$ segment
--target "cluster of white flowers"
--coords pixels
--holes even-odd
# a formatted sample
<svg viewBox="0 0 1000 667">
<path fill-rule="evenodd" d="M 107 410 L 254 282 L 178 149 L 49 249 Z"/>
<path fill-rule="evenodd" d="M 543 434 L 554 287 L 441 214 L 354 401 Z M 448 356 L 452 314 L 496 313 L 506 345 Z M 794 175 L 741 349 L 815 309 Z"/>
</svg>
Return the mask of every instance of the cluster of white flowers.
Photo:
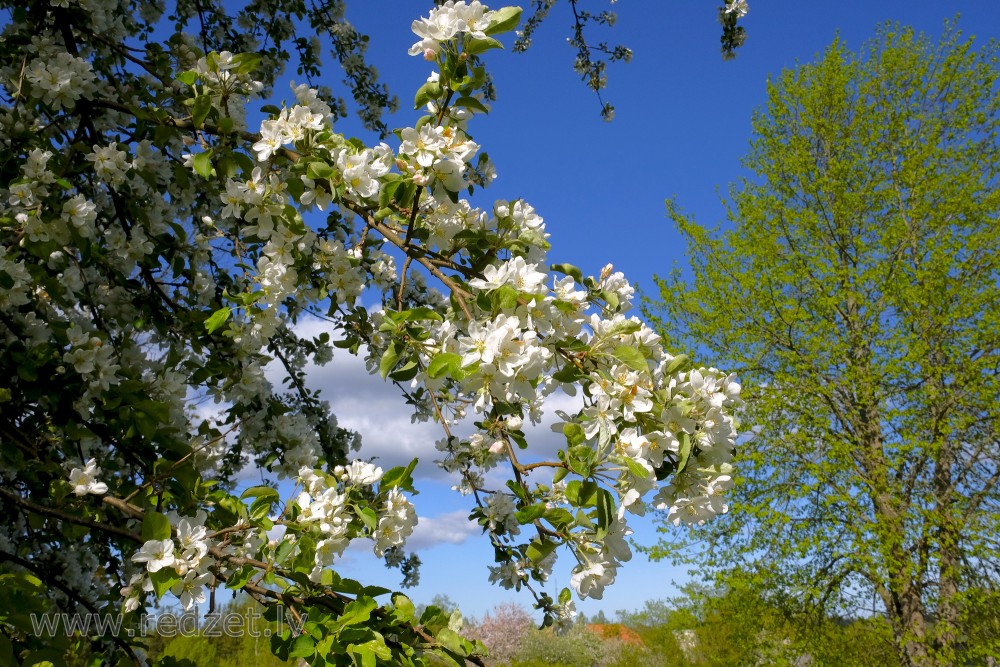
<svg viewBox="0 0 1000 667">
<path fill-rule="evenodd" d="M 520 528 L 517 520 L 514 515 L 516 508 L 512 497 L 503 493 L 494 493 L 489 496 L 484 513 L 488 528 L 491 532 L 511 536 L 519 534 Z"/>
<path fill-rule="evenodd" d="M 119 149 L 116 141 L 106 146 L 93 146 L 93 152 L 87 155 L 87 159 L 94 163 L 94 169 L 98 176 L 112 186 L 122 185 L 131 166 L 125 151 Z"/>
<path fill-rule="evenodd" d="M 309 577 L 314 581 L 320 581 L 323 569 L 330 565 L 341 555 L 352 539 L 359 534 L 357 528 L 351 528 L 356 516 L 349 506 L 353 501 L 348 500 L 353 489 L 370 489 L 382 479 L 383 469 L 370 463 L 358 460 L 347 466 L 335 466 L 332 476 L 325 475 L 308 466 L 298 470 L 297 481 L 303 489 L 295 500 L 300 510 L 299 520 L 318 529 L 319 540 L 316 547 L 315 566 Z M 413 504 L 394 486 L 385 494 L 380 503 L 372 503 L 370 507 L 377 512 L 376 526 L 368 534 L 375 542 L 374 551 L 377 556 L 382 557 L 388 548 L 403 545 L 418 521 Z"/>
<path fill-rule="evenodd" d="M 737 18 L 743 18 L 748 14 L 749 8 L 747 0 L 727 0 L 724 12 L 730 14 L 736 13 Z"/>
<path fill-rule="evenodd" d="M 74 367 L 77 373 L 91 379 L 91 385 L 90 392 L 97 392 L 106 390 L 109 386 L 118 383 L 117 373 L 120 367 L 115 361 L 114 356 L 115 352 L 113 348 L 105 345 L 103 340 L 79 324 L 74 322 L 67 332 L 70 348 L 63 356 L 63 360 Z"/>
<path fill-rule="evenodd" d="M 96 78 L 91 63 L 64 51 L 60 51 L 55 53 L 33 59 L 25 68 L 25 77 L 34 96 L 57 109 L 61 108 L 72 109 L 80 98 L 89 98 L 96 90 L 95 82 Z"/>
<path fill-rule="evenodd" d="M 382 557 L 387 549 L 394 547 L 401 547 L 412 532 L 418 521 L 415 509 L 410 501 L 396 488 L 391 488 L 378 517 L 378 524 L 374 534 L 375 543 L 374 551 L 377 556 Z"/>
<path fill-rule="evenodd" d="M 406 128 L 400 132 L 401 140 L 400 155 L 410 158 L 402 164 L 417 185 L 440 186 L 451 192 L 458 192 L 468 187 L 467 165 L 479 150 L 478 144 L 474 143 L 462 129 L 449 125 L 437 125 L 425 124 L 420 129 Z"/>
<path fill-rule="evenodd" d="M 509 590 L 511 589 L 518 590 L 522 584 L 528 580 L 528 576 L 524 568 L 523 563 L 512 559 L 503 563 L 498 566 L 488 566 L 490 573 L 489 578 L 489 582 L 498 584 L 502 587 Z"/>
<path fill-rule="evenodd" d="M 240 96 L 254 94 L 262 89 L 261 83 L 244 74 L 240 74 L 236 71 L 238 64 L 238 57 L 228 51 L 223 51 L 216 53 L 212 53 L 197 60 L 194 69 L 199 78 L 207 84 L 220 97 L 234 96 L 239 104 L 239 115 L 244 114 L 245 102 Z M 234 109 L 232 105 L 227 108 L 228 112 Z"/>
<path fill-rule="evenodd" d="M 313 257 L 313 267 L 324 276 L 323 291 L 338 304 L 352 304 L 361 294 L 365 285 L 365 271 L 356 251 L 346 249 L 340 241 L 320 240 Z"/>
<path fill-rule="evenodd" d="M 729 410 L 739 403 L 740 386 L 732 375 L 726 375 L 715 369 L 695 369 L 682 376 L 672 388 L 675 407 L 664 413 L 663 418 L 669 425 L 679 424 L 678 431 L 688 427 L 695 446 L 700 450 L 697 466 L 688 468 L 673 477 L 669 485 L 663 487 L 652 500 L 654 507 L 668 510 L 668 519 L 676 525 L 681 523 L 701 525 L 715 516 L 729 511 L 724 495 L 732 485 L 732 455 L 736 432 Z M 695 432 L 690 419 L 691 415 L 699 415 L 699 427 Z"/>
<path fill-rule="evenodd" d="M 381 185 L 380 178 L 386 175 L 391 169 L 394 162 L 394 156 L 390 147 L 386 143 L 382 143 L 373 149 L 361 149 L 343 148 L 336 153 L 336 166 L 342 177 L 348 193 L 352 194 L 360 200 L 377 199 Z"/>
<path fill-rule="evenodd" d="M 309 578 L 314 581 L 319 581 L 323 569 L 333 563 L 336 557 L 340 556 L 349 544 L 348 529 L 351 519 L 346 506 L 346 495 L 339 493 L 336 485 L 328 486 L 325 477 L 316 474 L 314 470 L 304 467 L 299 472 L 298 479 L 305 489 L 298 495 L 297 502 L 302 511 L 301 518 L 302 522 L 316 524 L 322 537 L 317 544 L 315 559 L 315 566 Z"/>
<path fill-rule="evenodd" d="M 574 569 L 571 579 L 571 584 L 581 597 L 586 598 L 602 599 L 604 588 L 614 582 L 617 570 L 614 566 L 607 563 L 595 562 L 585 566 L 581 565 Z"/>
<path fill-rule="evenodd" d="M 322 114 L 313 112 L 308 106 L 297 105 L 289 109 L 282 109 L 276 118 L 263 121 L 260 130 L 260 139 L 253 145 L 253 149 L 257 154 L 258 161 L 263 162 L 268 160 L 281 148 L 287 144 L 293 144 L 304 139 L 308 130 L 317 131 L 323 129 L 325 119 Z"/>
<path fill-rule="evenodd" d="M 130 562 L 144 564 L 147 574 L 154 574 L 165 568 L 171 568 L 181 579 L 171 587 L 171 592 L 178 598 L 182 607 L 188 609 L 205 600 L 205 587 L 214 584 L 216 578 L 209 569 L 219 561 L 208 553 L 214 544 L 204 524 L 208 516 L 201 510 L 194 517 L 182 517 L 173 512 L 167 514 L 174 536 L 170 538 L 149 540 L 131 557 Z M 129 586 L 122 590 L 122 594 L 125 599 L 125 612 L 132 611 L 140 606 L 142 592 L 151 590 L 152 585 L 144 574 L 140 573 L 133 576 Z"/>
<path fill-rule="evenodd" d="M 18 259 L 16 254 L 9 253 L 6 248 L 0 246 L 0 271 L 9 276 L 9 281 L 10 286 L 0 290 L 0 308 L 7 310 L 29 303 L 29 291 L 32 286 L 31 276 L 23 259 Z M 13 332 L 8 332 L 8 336 L 13 336 Z"/>
<path fill-rule="evenodd" d="M 426 60 L 433 60 L 440 53 L 443 42 L 447 42 L 460 33 L 464 33 L 474 38 L 485 38 L 483 31 L 489 26 L 490 12 L 477 0 L 467 4 L 463 1 L 449 0 L 431 11 L 428 17 L 416 20 L 412 24 L 412 31 L 422 39 L 412 45 L 408 55 L 423 55 Z"/>
<path fill-rule="evenodd" d="M 299 104 L 308 108 L 311 112 L 321 115 L 324 120 L 328 121 L 332 120 L 332 113 L 329 105 L 318 97 L 317 91 L 306 84 L 296 84 L 293 80 L 290 84 L 292 90 Z"/>
</svg>

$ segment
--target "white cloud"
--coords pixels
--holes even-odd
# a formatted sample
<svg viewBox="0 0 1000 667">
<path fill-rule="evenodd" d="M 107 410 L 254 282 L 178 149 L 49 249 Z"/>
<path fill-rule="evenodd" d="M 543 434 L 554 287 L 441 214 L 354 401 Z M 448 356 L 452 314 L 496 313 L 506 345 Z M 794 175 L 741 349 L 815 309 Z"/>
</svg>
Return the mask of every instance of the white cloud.
<svg viewBox="0 0 1000 667">
<path fill-rule="evenodd" d="M 311 388 L 320 389 L 322 397 L 328 400 L 340 426 L 356 431 L 362 436 L 362 448 L 358 454 L 363 458 L 377 457 L 377 463 L 385 469 L 408 464 L 414 457 L 420 460 L 416 477 L 442 479 L 446 474 L 432 462 L 441 456 L 434 444 L 445 435 L 440 426 L 431 422 L 411 423 L 412 408 L 406 404 L 401 391 L 394 385 L 368 373 L 363 360 L 345 351 L 336 350 L 333 361 L 323 367 L 308 366 L 307 381 Z"/>
<path fill-rule="evenodd" d="M 406 544 L 407 550 L 417 550 L 426 549 L 441 544 L 462 544 L 470 537 L 481 533 L 481 527 L 468 519 L 469 512 L 465 510 L 459 510 L 432 517 L 420 517 L 418 523 Z"/>
<path fill-rule="evenodd" d="M 420 516 L 414 531 L 406 541 L 404 548 L 405 552 L 423 551 L 444 544 L 461 545 L 470 538 L 481 534 L 481 528 L 475 523 L 468 520 L 469 510 L 457 510 L 430 517 Z M 369 559 L 372 553 L 373 543 L 370 539 L 362 538 L 352 541 L 339 562 L 339 566 Z"/>
<path fill-rule="evenodd" d="M 433 463 L 443 456 L 434 446 L 445 435 L 441 426 L 433 422 L 411 423 L 412 408 L 407 405 L 399 388 L 368 372 L 362 357 L 337 349 L 331 362 L 321 368 L 311 365 L 307 368 L 307 385 L 321 391 L 321 397 L 327 400 L 340 425 L 360 433 L 363 446 L 357 455 L 363 458 L 377 457 L 377 464 L 385 469 L 406 464 L 415 457 L 420 460 L 414 475 L 416 479 L 458 482 Z M 524 428 L 529 449 L 516 452 L 522 463 L 555 459 L 557 449 L 566 444 L 563 434 L 551 430 L 552 423 L 559 420 L 554 410 L 562 410 L 572 414 L 582 406 L 581 398 L 568 396 L 560 392 L 547 398 L 545 419 L 537 427 L 526 421 Z M 314 337 L 329 326 L 316 320 L 302 323 L 295 329 L 301 337 Z M 473 433 L 473 416 L 451 429 L 457 435 Z M 544 482 L 550 471 L 541 469 L 538 480 Z M 490 477 L 510 474 L 495 469 Z"/>
</svg>

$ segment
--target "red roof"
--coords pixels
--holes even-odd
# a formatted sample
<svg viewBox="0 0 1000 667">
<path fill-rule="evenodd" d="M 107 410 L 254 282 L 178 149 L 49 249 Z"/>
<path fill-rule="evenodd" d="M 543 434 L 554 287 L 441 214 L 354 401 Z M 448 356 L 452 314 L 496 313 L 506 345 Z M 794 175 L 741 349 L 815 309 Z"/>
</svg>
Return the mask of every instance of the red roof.
<svg viewBox="0 0 1000 667">
<path fill-rule="evenodd" d="M 638 633 L 622 624 L 587 624 L 586 629 L 596 634 L 603 639 L 617 639 L 625 643 L 640 646 L 645 644 Z"/>
</svg>

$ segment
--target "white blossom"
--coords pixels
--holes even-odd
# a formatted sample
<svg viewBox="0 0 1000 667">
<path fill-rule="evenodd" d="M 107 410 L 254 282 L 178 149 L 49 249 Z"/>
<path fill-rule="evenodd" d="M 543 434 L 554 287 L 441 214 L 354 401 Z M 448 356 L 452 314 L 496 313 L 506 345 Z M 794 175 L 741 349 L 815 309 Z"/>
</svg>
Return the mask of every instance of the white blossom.
<svg viewBox="0 0 1000 667">
<path fill-rule="evenodd" d="M 84 469 L 74 468 L 70 471 L 69 478 L 70 484 L 73 485 L 73 491 L 76 495 L 81 496 L 89 494 L 101 495 L 107 493 L 108 489 L 108 485 L 98 480 L 102 472 L 101 468 L 97 466 L 96 459 L 92 458 L 85 463 Z"/>
</svg>

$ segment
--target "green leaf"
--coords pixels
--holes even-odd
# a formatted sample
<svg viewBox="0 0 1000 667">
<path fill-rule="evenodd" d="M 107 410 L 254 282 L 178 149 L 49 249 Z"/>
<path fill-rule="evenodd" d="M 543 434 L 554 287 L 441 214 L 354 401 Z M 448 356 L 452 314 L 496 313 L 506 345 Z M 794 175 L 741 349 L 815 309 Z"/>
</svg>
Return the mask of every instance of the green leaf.
<svg viewBox="0 0 1000 667">
<path fill-rule="evenodd" d="M 655 476 L 658 481 L 663 481 L 667 479 L 675 469 L 674 465 L 668 458 L 664 458 L 662 465 L 654 469 Z"/>
<path fill-rule="evenodd" d="M 375 511 L 371 507 L 354 505 L 355 513 L 370 530 L 374 531 L 378 525 L 378 517 Z"/>
<path fill-rule="evenodd" d="M 273 503 L 278 499 L 265 496 L 256 499 L 250 506 L 248 512 L 249 518 L 255 521 L 259 521 L 266 518 L 270 514 Z"/>
<path fill-rule="evenodd" d="M 515 29 L 519 23 L 522 12 L 521 7 L 511 6 L 507 6 L 493 11 L 490 17 L 490 23 L 484 31 L 485 34 L 490 35 L 500 34 Z"/>
<path fill-rule="evenodd" d="M 224 307 L 218 310 L 205 320 L 204 325 L 206 330 L 210 334 L 217 330 L 225 324 L 231 316 L 232 310 L 230 307 Z"/>
<path fill-rule="evenodd" d="M 585 374 L 581 371 L 578 367 L 571 363 L 566 363 L 561 369 L 552 375 L 552 378 L 562 383 L 574 383 Z"/>
<path fill-rule="evenodd" d="M 597 495 L 597 514 L 598 526 L 602 529 L 608 529 L 615 517 L 615 504 L 611 493 L 606 489 L 599 489 Z"/>
<path fill-rule="evenodd" d="M 442 322 L 444 318 L 435 310 L 431 308 L 422 306 L 403 311 L 401 313 L 403 321 L 424 321 L 428 320 Z"/>
<path fill-rule="evenodd" d="M 405 467 L 395 467 L 385 472 L 381 480 L 380 486 L 380 490 L 385 490 L 396 487 L 414 493 L 412 486 L 413 483 L 412 474 L 419 460 L 415 458 Z"/>
<path fill-rule="evenodd" d="M 453 102 L 453 106 L 465 108 L 484 114 L 488 113 L 488 109 L 484 106 L 480 100 L 470 96 L 462 96 Z"/>
<path fill-rule="evenodd" d="M 13 646 L 9 638 L 4 635 L 0 635 L 0 664 L 9 665 L 16 665 L 13 648 Z"/>
<path fill-rule="evenodd" d="M 553 507 L 544 512 L 543 518 L 557 528 L 561 528 L 572 523 L 574 519 L 572 513 L 561 507 Z"/>
<path fill-rule="evenodd" d="M 546 507 L 544 503 L 540 503 L 538 504 L 532 505 L 515 512 L 515 517 L 519 524 L 523 525 L 531 523 L 544 515 L 546 511 Z"/>
<path fill-rule="evenodd" d="M 377 635 L 375 639 L 370 640 L 362 644 L 353 644 L 349 646 L 349 650 L 357 651 L 364 650 L 375 658 L 376 657 L 382 660 L 390 660 L 393 654 L 381 637 Z M 370 664 L 375 664 L 375 661 Z"/>
<path fill-rule="evenodd" d="M 335 173 L 335 169 L 330 165 L 323 161 L 316 160 L 308 163 L 306 170 L 307 177 L 313 180 L 329 180 Z"/>
<path fill-rule="evenodd" d="M 64 661 L 65 657 L 61 651 L 53 648 L 40 648 L 31 651 L 24 657 L 20 667 L 54 667 L 58 665 L 66 664 Z M 11 664 L 17 666 L 16 662 Z"/>
<path fill-rule="evenodd" d="M 245 490 L 240 497 L 241 501 L 247 498 L 272 498 L 276 500 L 279 498 L 279 494 L 277 490 L 272 487 L 265 485 L 251 487 Z"/>
<path fill-rule="evenodd" d="M 525 436 L 522 431 L 509 431 L 508 434 L 509 438 L 515 442 L 520 449 L 528 449 L 528 444 Z"/>
<path fill-rule="evenodd" d="M 434 657 L 434 661 L 426 664 L 432 664 L 436 667 L 467 667 L 465 661 L 452 655 L 450 652 L 443 648 L 436 647 L 424 652 Z"/>
<path fill-rule="evenodd" d="M 379 192 L 378 202 L 380 209 L 387 208 L 392 201 L 397 190 L 402 182 L 398 180 L 394 180 L 387 183 L 383 184 Z"/>
<path fill-rule="evenodd" d="M 406 382 L 413 379 L 419 373 L 419 367 L 416 359 L 411 359 L 402 366 L 390 373 L 389 378 L 398 382 Z"/>
<path fill-rule="evenodd" d="M 301 179 L 292 178 L 284 182 L 289 193 L 296 201 L 300 201 L 305 191 L 305 186 Z"/>
<path fill-rule="evenodd" d="M 162 598 L 166 592 L 182 579 L 173 568 L 163 568 L 157 571 L 148 573 L 155 593 L 158 598 Z"/>
<path fill-rule="evenodd" d="M 459 634 L 449 628 L 444 628 L 437 633 L 435 639 L 443 646 L 450 651 L 463 656 L 467 655 L 468 651 L 465 649 L 464 642 Z"/>
<path fill-rule="evenodd" d="M 432 379 L 436 379 L 448 374 L 454 375 L 460 366 L 462 357 L 455 353 L 440 353 L 434 357 L 428 365 L 427 370 L 428 377 Z"/>
<path fill-rule="evenodd" d="M 523 486 L 512 479 L 508 479 L 506 482 L 506 486 L 512 491 L 517 498 L 521 500 L 523 504 L 528 504 L 530 501 L 526 492 Z"/>
<path fill-rule="evenodd" d="M 143 518 L 141 533 L 143 541 L 158 540 L 165 540 L 171 538 L 171 526 L 169 520 L 164 514 L 151 510 L 147 510 Z"/>
<path fill-rule="evenodd" d="M 565 495 L 570 504 L 576 507 L 584 507 L 593 504 L 596 492 L 600 489 L 598 485 L 594 480 L 572 480 L 567 485 Z"/>
<path fill-rule="evenodd" d="M 669 364 L 664 368 L 664 375 L 669 375 L 685 367 L 690 361 L 687 355 L 681 354 L 673 358 Z"/>
<path fill-rule="evenodd" d="M 428 103 L 430 100 L 439 98 L 442 94 L 442 88 L 440 83 L 436 81 L 429 81 L 422 85 L 417 91 L 414 101 L 414 109 L 418 109 Z"/>
<path fill-rule="evenodd" d="M 580 269 L 574 265 L 566 263 L 560 264 L 552 264 L 549 269 L 572 277 L 577 282 L 583 284 L 583 275 Z"/>
<path fill-rule="evenodd" d="M 568 422 L 563 425 L 563 432 L 569 445 L 572 446 L 578 445 L 586 441 L 585 429 L 579 424 L 572 422 Z"/>
<path fill-rule="evenodd" d="M 238 590 L 248 583 L 251 577 L 255 574 L 256 570 L 253 566 L 245 565 L 228 577 L 230 578 L 226 581 L 226 587 L 230 589 Z"/>
<path fill-rule="evenodd" d="M 192 70 L 187 70 L 176 77 L 177 80 L 186 85 L 192 85 L 198 80 L 198 75 L 196 71 Z"/>
<path fill-rule="evenodd" d="M 315 652 L 315 639 L 309 635 L 302 634 L 295 638 L 291 645 L 288 655 L 291 658 L 305 658 L 313 656 Z"/>
<path fill-rule="evenodd" d="M 584 477 L 588 477 L 592 474 L 592 469 L 596 455 L 595 451 L 589 446 L 585 444 L 580 444 L 569 447 L 567 451 L 567 463 L 573 471 Z"/>
<path fill-rule="evenodd" d="M 366 597 L 360 597 L 345 606 L 343 613 L 337 620 L 337 625 L 343 628 L 367 622 L 371 616 L 371 612 L 376 609 L 378 605 L 372 598 Z"/>
<path fill-rule="evenodd" d="M 692 449 L 692 440 L 690 434 L 682 432 L 679 438 L 679 458 L 676 472 L 679 474 L 687 467 L 690 457 Z"/>
<path fill-rule="evenodd" d="M 492 296 L 494 310 L 511 310 L 517 307 L 519 294 L 516 289 L 509 285 L 503 285 L 495 290 Z"/>
<path fill-rule="evenodd" d="M 527 558 L 536 564 L 552 553 L 558 545 L 557 543 L 546 539 L 536 539 L 531 542 L 527 548 L 525 554 Z"/>
<path fill-rule="evenodd" d="M 281 540 L 279 543 L 275 552 L 275 562 L 280 565 L 284 562 L 295 547 L 295 543 L 289 540 Z"/>
<path fill-rule="evenodd" d="M 650 473 L 647 469 L 631 458 L 625 457 L 626 463 L 629 469 L 634 476 L 640 479 L 647 479 Z"/>
<path fill-rule="evenodd" d="M 502 43 L 491 37 L 483 38 L 471 38 L 467 40 L 465 47 L 465 53 L 472 55 L 477 55 L 493 49 L 503 49 Z"/>
<path fill-rule="evenodd" d="M 236 55 L 232 58 L 232 63 L 237 74 L 250 74 L 260 66 L 262 59 L 260 54 L 252 52 L 244 52 Z"/>
<path fill-rule="evenodd" d="M 648 372 L 648 367 L 646 358 L 641 352 L 634 347 L 627 345 L 620 345 L 613 350 L 612 356 L 621 361 L 634 370 L 641 372 Z"/>
<path fill-rule="evenodd" d="M 392 602 L 394 609 L 394 614 L 399 621 L 405 623 L 412 621 L 415 616 L 415 607 L 412 601 L 405 595 L 398 593 L 392 596 Z"/>
<path fill-rule="evenodd" d="M 397 189 L 395 195 L 394 200 L 399 206 L 409 207 L 413 205 L 417 189 L 417 187 L 412 180 L 406 180 L 401 182 L 401 184 Z"/>
<path fill-rule="evenodd" d="M 363 667 L 377 667 L 377 659 L 375 654 L 370 647 L 363 645 L 349 644 L 346 651 L 354 657 L 354 664 Z"/>
<path fill-rule="evenodd" d="M 385 351 L 380 359 L 379 368 L 379 373 L 384 380 L 396 365 L 403 347 L 399 342 L 393 342 Z"/>
<path fill-rule="evenodd" d="M 205 94 L 195 96 L 192 107 L 192 122 L 195 128 L 200 128 L 203 124 L 212 109 L 212 99 L 211 95 Z"/>
<path fill-rule="evenodd" d="M 195 172 L 207 180 L 212 176 L 213 166 L 211 161 L 212 149 L 208 149 L 194 155 L 192 166 Z"/>
</svg>

